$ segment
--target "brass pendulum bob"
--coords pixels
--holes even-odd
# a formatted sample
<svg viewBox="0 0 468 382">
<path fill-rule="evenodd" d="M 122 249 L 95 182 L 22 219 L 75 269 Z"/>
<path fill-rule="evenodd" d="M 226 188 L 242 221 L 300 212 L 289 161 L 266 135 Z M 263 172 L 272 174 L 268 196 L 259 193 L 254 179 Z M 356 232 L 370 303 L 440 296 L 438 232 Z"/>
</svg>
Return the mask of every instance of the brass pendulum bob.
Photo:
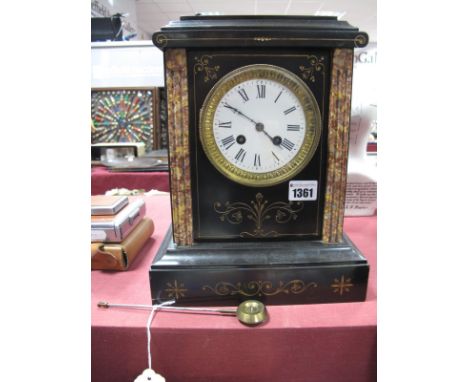
<svg viewBox="0 0 468 382">
<path fill-rule="evenodd" d="M 238 307 L 236 313 L 238 319 L 241 322 L 248 325 L 256 325 L 261 323 L 266 320 L 267 316 L 265 305 L 261 302 L 256 300 L 248 300 L 241 303 Z"/>
</svg>

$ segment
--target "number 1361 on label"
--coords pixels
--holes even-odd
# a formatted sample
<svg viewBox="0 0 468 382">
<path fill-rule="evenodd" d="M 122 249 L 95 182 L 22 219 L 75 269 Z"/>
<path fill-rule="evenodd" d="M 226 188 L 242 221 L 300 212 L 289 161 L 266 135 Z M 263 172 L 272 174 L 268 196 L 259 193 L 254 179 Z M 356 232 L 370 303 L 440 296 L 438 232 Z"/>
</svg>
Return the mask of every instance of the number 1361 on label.
<svg viewBox="0 0 468 382">
<path fill-rule="evenodd" d="M 313 201 L 317 200 L 317 194 L 318 182 L 315 180 L 308 181 L 289 181 L 289 192 L 288 201 Z"/>
</svg>

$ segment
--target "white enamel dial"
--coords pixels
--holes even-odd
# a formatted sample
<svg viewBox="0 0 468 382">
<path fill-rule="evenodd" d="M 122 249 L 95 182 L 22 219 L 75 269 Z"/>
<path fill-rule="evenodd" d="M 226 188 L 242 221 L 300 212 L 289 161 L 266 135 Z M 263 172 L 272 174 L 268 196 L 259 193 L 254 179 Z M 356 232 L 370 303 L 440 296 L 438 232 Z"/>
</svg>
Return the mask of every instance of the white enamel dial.
<svg viewBox="0 0 468 382">
<path fill-rule="evenodd" d="M 207 157 L 214 167 L 231 180 L 252 187 L 265 187 L 281 183 L 293 177 L 306 167 L 318 147 L 322 128 L 320 110 L 313 94 L 306 84 L 297 76 L 284 68 L 265 64 L 256 64 L 239 68 L 227 74 L 217 82 L 206 97 L 201 110 L 199 130 L 201 143 Z"/>
<path fill-rule="evenodd" d="M 228 91 L 221 99 L 214 113 L 213 133 L 217 146 L 225 158 L 234 165 L 246 171 L 257 173 L 263 173 L 273 171 L 282 167 L 293 159 L 304 141 L 305 129 L 305 113 L 297 97 L 286 87 L 275 81 L 267 79 L 255 79 L 242 82 Z"/>
</svg>

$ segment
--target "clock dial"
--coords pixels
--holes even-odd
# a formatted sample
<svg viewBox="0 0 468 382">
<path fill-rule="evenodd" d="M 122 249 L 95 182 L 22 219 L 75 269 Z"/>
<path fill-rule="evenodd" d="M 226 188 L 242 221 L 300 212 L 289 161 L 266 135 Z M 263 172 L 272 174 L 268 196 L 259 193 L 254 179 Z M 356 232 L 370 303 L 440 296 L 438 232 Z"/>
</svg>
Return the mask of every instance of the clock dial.
<svg viewBox="0 0 468 382">
<path fill-rule="evenodd" d="M 291 178 L 304 168 L 314 154 L 320 138 L 321 124 L 319 108 L 313 95 L 306 85 L 297 76 L 282 68 L 270 65 L 259 64 L 244 67 L 231 72 L 220 80 L 207 96 L 201 112 L 200 136 L 204 150 L 213 165 L 227 177 L 241 184 L 253 186 L 270 186 Z"/>
<path fill-rule="evenodd" d="M 284 166 L 296 156 L 303 143 L 305 135 L 305 114 L 296 95 L 284 86 L 276 81 L 265 79 L 254 79 L 242 82 L 227 92 L 222 98 L 216 109 L 214 116 L 213 133 L 217 146 L 226 160 L 243 170 L 255 173 L 264 173 L 276 170 Z"/>
</svg>

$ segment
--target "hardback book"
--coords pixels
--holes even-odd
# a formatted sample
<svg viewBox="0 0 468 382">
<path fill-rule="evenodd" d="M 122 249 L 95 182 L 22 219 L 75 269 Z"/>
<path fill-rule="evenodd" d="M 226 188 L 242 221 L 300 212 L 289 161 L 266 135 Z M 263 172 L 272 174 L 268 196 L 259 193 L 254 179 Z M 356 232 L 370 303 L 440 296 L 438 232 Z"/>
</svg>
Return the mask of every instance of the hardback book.
<svg viewBox="0 0 468 382">
<path fill-rule="evenodd" d="M 91 197 L 91 215 L 115 215 L 127 205 L 128 205 L 129 201 L 127 196 L 121 196 L 99 195 L 95 195 Z"/>
<path fill-rule="evenodd" d="M 127 270 L 147 241 L 153 233 L 154 229 L 154 224 L 152 219 L 145 217 L 139 222 L 134 230 L 120 243 L 91 243 L 91 270 L 117 270 L 122 271 Z"/>
<path fill-rule="evenodd" d="M 146 211 L 144 199 L 137 199 L 129 204 L 115 215 L 95 215 L 91 216 L 91 242 L 98 242 L 119 243 L 123 241 L 138 224 L 145 215 Z"/>
</svg>

